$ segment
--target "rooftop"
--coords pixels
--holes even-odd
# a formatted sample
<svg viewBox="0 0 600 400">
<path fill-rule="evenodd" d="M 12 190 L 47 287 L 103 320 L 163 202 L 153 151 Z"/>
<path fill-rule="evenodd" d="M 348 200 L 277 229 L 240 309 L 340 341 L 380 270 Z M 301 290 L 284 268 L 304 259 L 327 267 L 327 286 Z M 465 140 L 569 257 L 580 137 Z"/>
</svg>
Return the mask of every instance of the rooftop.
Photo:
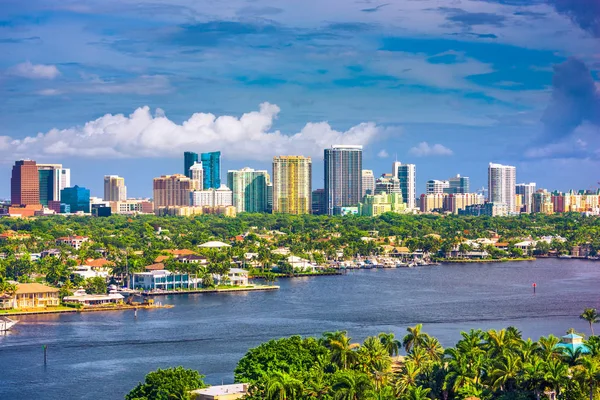
<svg viewBox="0 0 600 400">
<path fill-rule="evenodd" d="M 16 294 L 23 294 L 44 293 L 54 293 L 59 292 L 59 289 L 37 283 L 21 283 L 17 285 L 17 290 Z"/>
</svg>

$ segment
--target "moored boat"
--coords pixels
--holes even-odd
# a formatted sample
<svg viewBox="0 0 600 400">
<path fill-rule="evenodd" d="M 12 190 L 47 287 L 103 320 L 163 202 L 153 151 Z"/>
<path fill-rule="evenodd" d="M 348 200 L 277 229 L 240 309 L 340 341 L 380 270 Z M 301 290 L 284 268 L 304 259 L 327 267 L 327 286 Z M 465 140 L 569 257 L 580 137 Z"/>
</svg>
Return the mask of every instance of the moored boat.
<svg viewBox="0 0 600 400">
<path fill-rule="evenodd" d="M 15 325 L 16 325 L 18 321 L 14 320 L 11 319 L 6 317 L 0 316 L 0 332 L 4 332 L 8 331 Z"/>
</svg>

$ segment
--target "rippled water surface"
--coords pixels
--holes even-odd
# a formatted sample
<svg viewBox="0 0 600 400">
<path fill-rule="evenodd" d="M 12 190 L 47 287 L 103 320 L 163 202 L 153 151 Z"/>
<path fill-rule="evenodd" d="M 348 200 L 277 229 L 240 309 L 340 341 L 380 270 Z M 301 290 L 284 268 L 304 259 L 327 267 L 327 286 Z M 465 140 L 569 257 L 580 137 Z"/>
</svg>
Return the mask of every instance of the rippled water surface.
<svg viewBox="0 0 600 400">
<path fill-rule="evenodd" d="M 585 307 L 600 307 L 600 262 L 552 259 L 517 263 L 446 265 L 411 269 L 367 270 L 352 272 L 344 276 L 285 279 L 279 281 L 280 291 L 222 294 L 184 295 L 159 298 L 163 303 L 175 304 L 172 309 L 138 311 L 138 318 L 130 311 L 22 317 L 12 333 L 0 336 L 0 399 L 120 399 L 149 371 L 162 367 L 181 365 L 201 371 L 212 384 L 232 382 L 232 372 L 239 358 L 251 347 L 270 339 L 294 334 L 319 335 L 325 331 L 345 329 L 356 341 L 385 330 L 402 337 L 407 326 L 422 322 L 425 331 L 438 337 L 444 345 L 452 345 L 459 338 L 461 330 L 498 328 L 514 325 L 534 339 L 551 333 L 561 336 L 570 326 L 587 333 L 587 323 L 577 318 Z M 43 344 L 48 344 L 48 365 L 43 366 Z M 537 294 L 532 293 L 532 282 L 537 283 Z"/>
</svg>

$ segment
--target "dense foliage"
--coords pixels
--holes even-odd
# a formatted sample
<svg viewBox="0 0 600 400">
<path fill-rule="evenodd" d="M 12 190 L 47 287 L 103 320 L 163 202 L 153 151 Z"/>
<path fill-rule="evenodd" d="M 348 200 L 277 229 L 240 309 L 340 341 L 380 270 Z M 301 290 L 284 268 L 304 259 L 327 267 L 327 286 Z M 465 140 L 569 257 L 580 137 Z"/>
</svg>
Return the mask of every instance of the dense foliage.
<svg viewBox="0 0 600 400">
<path fill-rule="evenodd" d="M 203 381 L 204 376 L 200 375 L 197 371 L 177 367 L 163 370 L 159 369 L 146 375 L 144 383 L 140 383 L 124 398 L 127 400 L 170 400 L 174 399 L 181 400 L 186 400 L 191 398 L 189 392 L 192 390 L 206 387 Z"/>
<path fill-rule="evenodd" d="M 574 352 L 558 346 L 559 339 L 553 336 L 543 337 L 537 342 L 523 339 L 520 332 L 512 327 L 502 330 L 462 332 L 462 338 L 455 347 L 444 350 L 438 340 L 423 332 L 421 324 L 407 329 L 407 334 L 400 343 L 391 333 L 365 339 L 362 345 L 352 342 L 345 332 L 327 333 L 319 340 L 295 337 L 271 341 L 249 351 L 240 361 L 235 372 L 236 381 L 251 383 L 251 392 L 247 399 L 342 399 L 346 400 L 421 399 L 486 399 L 520 400 L 545 398 L 555 395 L 557 399 L 573 400 L 600 399 L 600 337 L 592 336 L 585 342 L 589 353 L 585 354 L 579 349 Z M 401 347 L 406 351 L 406 357 L 393 357 Z"/>
</svg>

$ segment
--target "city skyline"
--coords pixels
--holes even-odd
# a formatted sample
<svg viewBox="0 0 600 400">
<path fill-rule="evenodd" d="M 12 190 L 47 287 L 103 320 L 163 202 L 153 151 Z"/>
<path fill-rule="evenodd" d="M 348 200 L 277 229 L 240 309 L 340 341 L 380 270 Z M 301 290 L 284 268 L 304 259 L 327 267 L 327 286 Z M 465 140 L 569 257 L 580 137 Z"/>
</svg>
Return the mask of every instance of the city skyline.
<svg viewBox="0 0 600 400">
<path fill-rule="evenodd" d="M 262 0 L 252 5 L 237 0 L 215 5 L 208 16 L 201 4 L 181 0 L 178 5 L 140 0 L 135 8 L 110 0 L 77 9 L 66 4 L 37 0 L 26 3 L 8 0 L 0 48 L 5 56 L 0 62 L 2 113 L 0 180 L 10 178 L 10 160 L 30 158 L 42 163 L 61 163 L 73 170 L 72 182 L 89 184 L 93 193 L 99 193 L 101 176 L 114 173 L 126 178 L 131 196 L 148 196 L 147 183 L 162 173 L 181 173 L 181 151 L 223 151 L 222 171 L 250 166 L 266 170 L 276 154 L 302 154 L 313 159 L 313 184 L 323 179 L 321 149 L 337 143 L 364 145 L 364 164 L 375 171 L 384 171 L 393 159 L 419 166 L 418 188 L 428 179 L 445 179 L 435 172 L 470 175 L 472 187 L 484 187 L 487 177 L 479 167 L 493 161 L 516 166 L 525 180 L 563 190 L 596 186 L 600 165 L 598 149 L 598 101 L 597 20 L 588 17 L 600 13 L 597 1 L 568 2 L 563 0 L 483 1 L 422 0 L 370 5 L 324 0 L 316 14 L 308 7 Z M 7 187 L 1 188 L 0 196 L 8 197 Z"/>
</svg>

